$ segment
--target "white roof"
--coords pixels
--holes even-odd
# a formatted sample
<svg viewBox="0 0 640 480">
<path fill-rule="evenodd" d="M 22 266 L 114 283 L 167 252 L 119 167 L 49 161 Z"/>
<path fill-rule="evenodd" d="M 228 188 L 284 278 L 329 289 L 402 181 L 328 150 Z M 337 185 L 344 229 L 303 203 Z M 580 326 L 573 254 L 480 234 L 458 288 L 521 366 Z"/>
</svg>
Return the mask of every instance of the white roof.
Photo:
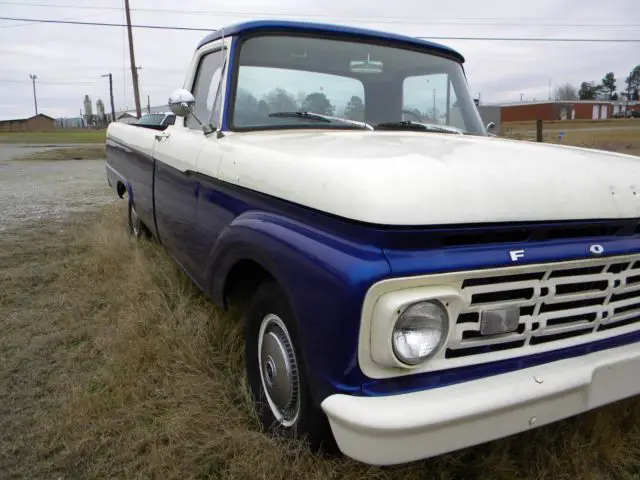
<svg viewBox="0 0 640 480">
<path fill-rule="evenodd" d="M 493 106 L 506 107 L 530 105 L 555 104 L 601 104 L 624 105 L 635 105 L 640 103 L 637 101 L 615 100 L 543 100 L 541 101 L 533 101 L 513 102 L 482 104 L 479 106 Z"/>
</svg>

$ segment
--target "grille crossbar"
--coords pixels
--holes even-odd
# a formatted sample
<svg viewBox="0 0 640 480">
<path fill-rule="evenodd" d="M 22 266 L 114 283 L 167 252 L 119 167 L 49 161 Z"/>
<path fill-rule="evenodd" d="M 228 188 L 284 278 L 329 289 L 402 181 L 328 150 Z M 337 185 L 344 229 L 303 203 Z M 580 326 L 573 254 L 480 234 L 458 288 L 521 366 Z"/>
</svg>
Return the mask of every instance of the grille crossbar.
<svg viewBox="0 0 640 480">
<path fill-rule="evenodd" d="M 585 267 L 566 267 L 544 268 L 524 274 L 508 275 L 502 274 L 469 276 L 461 282 L 463 306 L 447 346 L 446 358 L 467 357 L 561 341 L 575 337 L 585 337 L 584 342 L 597 340 L 602 332 L 634 324 L 640 330 L 640 262 L 636 258 L 623 262 L 614 259 Z M 480 319 L 483 311 L 510 307 L 520 307 L 520 317 L 517 331 L 511 333 L 483 336 L 480 331 Z"/>
</svg>

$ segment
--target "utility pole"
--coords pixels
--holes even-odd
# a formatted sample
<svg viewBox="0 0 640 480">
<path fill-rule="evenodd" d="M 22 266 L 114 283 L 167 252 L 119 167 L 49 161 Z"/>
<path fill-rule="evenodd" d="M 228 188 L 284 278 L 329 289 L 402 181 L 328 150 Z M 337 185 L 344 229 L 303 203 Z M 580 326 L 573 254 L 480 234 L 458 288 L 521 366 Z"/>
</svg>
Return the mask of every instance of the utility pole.
<svg viewBox="0 0 640 480">
<path fill-rule="evenodd" d="M 35 115 L 38 115 L 37 99 L 36 94 L 35 79 L 36 81 L 37 77 L 35 74 L 29 74 L 29 77 L 32 79 L 33 87 L 34 102 L 35 108 Z"/>
<path fill-rule="evenodd" d="M 436 117 L 436 90 L 434 87 L 433 92 L 433 120 L 435 123 Z"/>
<path fill-rule="evenodd" d="M 115 116 L 114 100 L 113 93 L 112 75 L 113 74 L 110 73 L 106 74 L 100 76 L 102 77 L 107 77 L 109 78 L 110 98 L 112 117 L 112 121 L 114 122 L 116 121 Z"/>
<path fill-rule="evenodd" d="M 134 90 L 134 95 L 136 110 L 137 117 L 140 118 L 141 116 L 141 110 L 139 93 L 138 82 L 138 75 L 135 61 L 131 22 L 129 3 L 129 0 L 125 0 L 125 9 L 127 25 L 131 66 L 133 86 Z"/>
<path fill-rule="evenodd" d="M 147 98 L 147 108 L 149 115 L 151 112 L 150 101 L 150 97 L 148 93 Z"/>
</svg>

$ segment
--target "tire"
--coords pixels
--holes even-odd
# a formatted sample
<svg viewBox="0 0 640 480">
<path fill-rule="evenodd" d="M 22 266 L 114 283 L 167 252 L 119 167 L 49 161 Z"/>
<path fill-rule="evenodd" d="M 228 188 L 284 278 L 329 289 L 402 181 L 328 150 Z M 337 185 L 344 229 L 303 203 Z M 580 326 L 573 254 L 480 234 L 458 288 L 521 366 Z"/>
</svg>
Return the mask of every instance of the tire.
<svg viewBox="0 0 640 480">
<path fill-rule="evenodd" d="M 245 363 L 249 385 L 259 420 L 264 431 L 278 437 L 307 441 L 310 447 L 315 450 L 323 449 L 333 454 L 337 449 L 326 417 L 322 411 L 314 405 L 309 390 L 305 364 L 298 339 L 295 320 L 284 293 L 274 281 L 270 280 L 261 284 L 252 299 L 245 325 Z"/>
<path fill-rule="evenodd" d="M 130 200 L 128 207 L 128 226 L 130 234 L 137 239 L 146 238 L 150 237 L 148 230 L 144 224 L 139 218 L 136 211 L 134 206 Z"/>
</svg>

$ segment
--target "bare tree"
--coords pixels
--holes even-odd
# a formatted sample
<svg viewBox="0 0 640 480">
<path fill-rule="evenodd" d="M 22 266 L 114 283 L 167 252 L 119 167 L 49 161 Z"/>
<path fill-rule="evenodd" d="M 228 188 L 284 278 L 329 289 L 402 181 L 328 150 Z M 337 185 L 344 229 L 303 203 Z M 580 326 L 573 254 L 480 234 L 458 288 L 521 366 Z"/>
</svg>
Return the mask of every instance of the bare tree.
<svg viewBox="0 0 640 480">
<path fill-rule="evenodd" d="M 559 86 L 555 89 L 555 99 L 562 101 L 572 101 L 578 99 L 578 93 L 576 87 L 569 83 L 564 84 Z"/>
</svg>

